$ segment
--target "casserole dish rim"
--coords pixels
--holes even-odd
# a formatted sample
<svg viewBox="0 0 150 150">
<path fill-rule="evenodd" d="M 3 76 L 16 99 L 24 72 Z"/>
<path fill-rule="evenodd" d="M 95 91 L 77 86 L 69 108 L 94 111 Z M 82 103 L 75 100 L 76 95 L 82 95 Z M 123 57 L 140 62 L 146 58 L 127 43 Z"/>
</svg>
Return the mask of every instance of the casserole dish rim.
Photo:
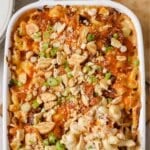
<svg viewBox="0 0 150 150">
<path fill-rule="evenodd" d="M 134 26 L 135 32 L 136 30 L 137 45 L 138 53 L 138 57 L 140 61 L 139 72 L 140 78 L 139 83 L 140 81 L 140 97 L 141 107 L 139 121 L 139 129 L 138 127 L 140 146 L 141 150 L 145 150 L 145 129 L 146 131 L 145 122 L 145 76 L 144 59 L 144 55 L 143 38 L 141 28 L 141 26 L 138 19 L 133 12 L 123 5 L 116 2 L 103 0 L 96 0 L 88 1 L 82 0 L 84 1 L 79 0 L 75 1 L 73 0 L 69 0 L 71 1 L 41 1 L 35 2 L 25 6 L 16 12 L 12 17 L 9 23 L 6 34 L 5 46 L 4 59 L 3 83 L 3 150 L 7 150 L 9 146 L 7 131 L 8 127 L 7 129 L 8 121 L 9 117 L 7 109 L 8 109 L 8 85 L 10 74 L 6 57 L 9 56 L 9 48 L 11 45 L 11 38 L 13 27 L 17 21 L 17 19 L 21 17 L 26 11 L 36 8 L 41 8 L 45 5 L 51 7 L 58 4 L 62 5 L 66 5 L 95 6 L 103 6 L 110 7 L 114 8 L 120 12 L 123 13 L 128 16 L 131 20 Z"/>
</svg>

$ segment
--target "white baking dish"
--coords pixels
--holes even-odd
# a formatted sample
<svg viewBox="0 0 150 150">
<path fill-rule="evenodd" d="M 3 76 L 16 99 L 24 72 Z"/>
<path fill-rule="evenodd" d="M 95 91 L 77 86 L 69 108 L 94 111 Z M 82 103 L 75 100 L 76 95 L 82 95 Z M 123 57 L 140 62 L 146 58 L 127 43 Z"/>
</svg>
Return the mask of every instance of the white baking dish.
<svg viewBox="0 0 150 150">
<path fill-rule="evenodd" d="M 6 59 L 7 55 L 9 58 L 9 48 L 11 45 L 11 35 L 13 27 L 17 20 L 22 14 L 31 9 L 36 8 L 41 8 L 45 5 L 52 6 L 57 4 L 66 5 L 93 5 L 100 6 L 98 5 L 107 6 L 114 8 L 130 17 L 134 25 L 137 35 L 137 40 L 138 54 L 140 62 L 140 75 L 141 95 L 141 107 L 139 123 L 139 140 L 141 144 L 141 150 L 145 150 L 145 72 L 144 68 L 143 41 L 142 33 L 140 24 L 137 18 L 134 14 L 134 13 L 124 6 L 118 3 L 110 1 L 102 0 L 81 1 L 77 1 L 69 0 L 71 1 L 41 1 L 34 3 L 28 5 L 19 10 L 18 12 L 13 15 L 12 19 L 11 19 L 7 29 L 5 45 L 5 50 L 4 69 L 3 89 L 3 124 L 4 122 L 3 131 L 3 150 L 8 150 L 9 148 L 7 133 L 7 125 L 9 121 L 9 119 L 8 112 L 7 112 L 9 100 L 8 89 L 8 83 L 10 78 L 10 74 L 8 66 Z"/>
</svg>

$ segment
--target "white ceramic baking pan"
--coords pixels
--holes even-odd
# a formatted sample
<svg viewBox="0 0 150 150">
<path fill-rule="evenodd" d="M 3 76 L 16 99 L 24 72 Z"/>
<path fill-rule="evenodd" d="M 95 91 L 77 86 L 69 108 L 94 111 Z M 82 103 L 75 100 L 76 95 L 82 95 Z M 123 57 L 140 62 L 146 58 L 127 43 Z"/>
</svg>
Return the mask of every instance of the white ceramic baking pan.
<svg viewBox="0 0 150 150">
<path fill-rule="evenodd" d="M 22 8 L 14 14 L 10 21 L 7 29 L 5 45 L 5 50 L 4 69 L 3 89 L 3 137 L 3 150 L 9 150 L 9 147 L 7 133 L 8 133 L 7 126 L 9 122 L 8 110 L 9 98 L 8 89 L 8 85 L 10 78 L 10 73 L 6 59 L 6 57 L 9 57 L 9 49 L 11 45 L 11 35 L 14 25 L 20 16 L 27 11 L 34 8 L 41 8 L 45 5 L 48 5 L 49 7 L 53 6 L 57 4 L 66 5 L 91 5 L 102 6 L 106 6 L 114 8 L 130 17 L 134 25 L 136 31 L 137 37 L 138 56 L 140 61 L 140 75 L 141 95 L 141 107 L 139 123 L 139 139 L 141 146 L 140 150 L 145 150 L 145 78 L 144 61 L 144 57 L 143 52 L 144 54 L 143 45 L 143 38 L 141 28 L 139 21 L 132 11 L 120 4 L 112 1 L 104 0 L 93 0 L 89 1 L 85 0 L 81 1 L 76 0 L 62 1 L 56 0 L 58 1 L 49 1 L 43 0 L 45 1 L 39 1 L 28 5 Z"/>
</svg>

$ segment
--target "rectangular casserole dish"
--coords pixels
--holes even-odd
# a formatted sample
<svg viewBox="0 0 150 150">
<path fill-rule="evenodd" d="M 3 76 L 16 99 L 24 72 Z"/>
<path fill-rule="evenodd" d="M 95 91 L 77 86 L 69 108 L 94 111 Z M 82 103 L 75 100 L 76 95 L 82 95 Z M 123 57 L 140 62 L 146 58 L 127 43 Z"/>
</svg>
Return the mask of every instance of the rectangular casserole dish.
<svg viewBox="0 0 150 150">
<path fill-rule="evenodd" d="M 48 5 L 49 7 L 54 6 L 58 4 L 63 5 L 72 5 L 99 6 L 106 6 L 114 8 L 120 12 L 124 13 L 125 14 L 131 19 L 136 31 L 138 55 L 140 63 L 139 69 L 140 81 L 140 94 L 141 106 L 139 122 L 139 139 L 141 147 L 140 150 L 145 150 L 145 78 L 144 61 L 144 57 L 143 52 L 144 54 L 142 33 L 140 24 L 136 16 L 127 8 L 122 5 L 115 2 L 109 1 L 104 1 L 102 0 L 98 1 L 93 0 L 95 1 L 47 1 L 42 1 L 31 4 L 24 7 L 14 14 L 9 24 L 7 29 L 5 45 L 4 66 L 4 72 L 3 77 L 4 75 L 3 84 L 3 150 L 7 150 L 9 149 L 8 138 L 8 130 L 7 126 L 9 122 L 8 108 L 9 102 L 9 94 L 8 86 L 10 78 L 10 72 L 7 61 L 6 57 L 10 58 L 9 49 L 11 46 L 11 36 L 13 28 L 18 18 L 27 11 L 36 8 L 41 8 L 45 5 Z"/>
</svg>

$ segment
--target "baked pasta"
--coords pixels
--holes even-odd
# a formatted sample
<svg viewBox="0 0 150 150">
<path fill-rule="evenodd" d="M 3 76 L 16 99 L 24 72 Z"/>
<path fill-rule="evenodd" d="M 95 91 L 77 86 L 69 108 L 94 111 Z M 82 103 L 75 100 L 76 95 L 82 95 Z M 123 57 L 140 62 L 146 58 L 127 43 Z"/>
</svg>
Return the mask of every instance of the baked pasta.
<svg viewBox="0 0 150 150">
<path fill-rule="evenodd" d="M 139 63 L 137 51 L 137 44 L 136 33 L 133 25 L 129 17 L 110 7 L 84 6 L 65 6 L 57 5 L 50 8 L 46 6 L 41 9 L 35 9 L 28 12 L 19 19 L 12 33 L 12 45 L 10 49 L 11 56 L 8 61 L 11 72 L 11 79 L 9 83 L 10 101 L 9 110 L 10 122 L 8 126 L 8 131 L 9 145 L 11 150 L 137 150 L 140 146 L 138 139 L 138 129 L 140 106 L 139 67 Z"/>
</svg>

